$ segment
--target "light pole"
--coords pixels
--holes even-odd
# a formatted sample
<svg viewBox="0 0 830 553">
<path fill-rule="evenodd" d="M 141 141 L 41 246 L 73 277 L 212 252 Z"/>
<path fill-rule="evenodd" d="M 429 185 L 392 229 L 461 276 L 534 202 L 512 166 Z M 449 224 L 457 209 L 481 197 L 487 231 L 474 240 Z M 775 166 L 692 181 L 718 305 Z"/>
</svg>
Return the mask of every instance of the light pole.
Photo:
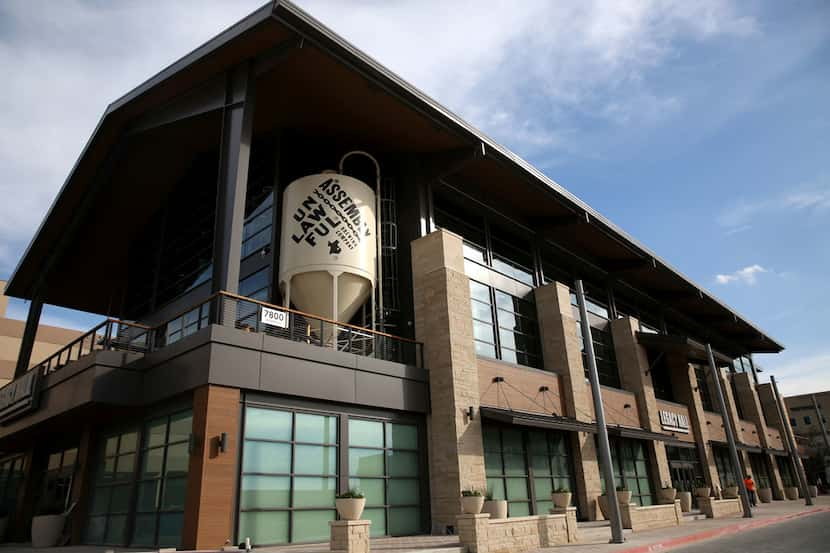
<svg viewBox="0 0 830 553">
<path fill-rule="evenodd" d="M 599 439 L 600 464 L 605 480 L 612 537 L 610 543 L 623 543 L 624 539 L 620 509 L 617 497 L 616 488 L 612 465 L 608 435 L 603 406 L 590 324 L 588 316 L 582 280 L 576 280 L 575 284 L 585 351 L 588 363 L 588 373 L 596 416 L 597 432 Z"/>
</svg>

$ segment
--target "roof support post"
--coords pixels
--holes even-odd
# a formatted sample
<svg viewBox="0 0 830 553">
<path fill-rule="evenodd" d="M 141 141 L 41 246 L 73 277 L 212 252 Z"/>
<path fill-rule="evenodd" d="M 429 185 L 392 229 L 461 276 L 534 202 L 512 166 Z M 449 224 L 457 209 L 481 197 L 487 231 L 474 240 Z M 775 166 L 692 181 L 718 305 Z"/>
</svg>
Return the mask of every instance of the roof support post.
<svg viewBox="0 0 830 553">
<path fill-rule="evenodd" d="M 805 505 L 809 506 L 814 505 L 807 485 L 807 480 L 803 465 L 799 458 L 796 444 L 792 429 L 787 418 L 783 401 L 779 392 L 775 378 L 771 374 L 770 379 L 773 388 L 776 404 L 781 422 L 781 426 L 786 436 L 791 461 L 796 469 L 796 474 L 799 481 L 799 486 L 805 500 Z"/>
<path fill-rule="evenodd" d="M 43 304 L 38 294 L 31 300 L 20 346 L 14 377 L 18 378 L 27 372 L 31 361 L 31 357 L 42 310 Z"/>
<path fill-rule="evenodd" d="M 728 414 L 723 392 L 721 376 L 715 362 L 713 351 L 710 344 L 706 343 L 706 350 L 713 381 L 714 380 L 716 393 L 726 435 L 732 463 L 740 493 L 743 508 L 744 518 L 753 518 L 748 493 L 744 481 L 740 472 L 742 466 L 738 456 L 735 439 L 735 434 L 733 430 L 731 417 Z M 721 485 L 726 485 L 722 481 Z"/>
<path fill-rule="evenodd" d="M 223 110 L 214 236 L 212 292 L 225 291 L 234 293 L 238 291 L 243 226 L 244 222 L 249 163 L 252 135 L 254 103 L 254 78 L 250 62 L 244 62 L 230 71 L 227 79 L 225 103 Z"/>
<path fill-rule="evenodd" d="M 816 415 L 818 421 L 821 429 L 824 442 L 826 449 L 825 455 L 830 454 L 830 437 L 828 437 L 828 432 L 824 420 L 822 413 L 819 408 L 816 398 L 815 394 L 811 394 L 811 398 Z"/>
<path fill-rule="evenodd" d="M 620 508 L 618 501 L 610 451 L 610 447 L 602 400 L 595 354 L 594 350 L 583 285 L 582 280 L 576 280 L 575 284 L 584 342 L 588 361 L 588 371 L 596 417 L 597 431 L 599 438 L 599 449 L 601 470 L 605 480 L 612 536 L 610 543 L 623 543 L 624 540 Z"/>
</svg>

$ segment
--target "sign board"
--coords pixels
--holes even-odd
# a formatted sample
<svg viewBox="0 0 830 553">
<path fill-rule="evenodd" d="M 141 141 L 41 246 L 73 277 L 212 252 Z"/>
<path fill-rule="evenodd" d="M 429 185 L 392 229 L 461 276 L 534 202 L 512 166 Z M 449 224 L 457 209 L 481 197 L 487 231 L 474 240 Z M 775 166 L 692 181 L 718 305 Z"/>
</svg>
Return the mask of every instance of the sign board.
<svg viewBox="0 0 830 553">
<path fill-rule="evenodd" d="M 36 410 L 39 391 L 40 369 L 29 371 L 0 389 L 0 422 L 4 421 L 31 411 Z"/>
<path fill-rule="evenodd" d="M 273 309 L 262 306 L 261 309 L 261 316 L 260 321 L 265 324 L 282 328 L 288 328 L 289 323 L 288 318 L 288 312 L 276 309 Z"/>
<path fill-rule="evenodd" d="M 686 415 L 670 411 L 660 410 L 659 412 L 661 427 L 665 430 L 674 432 L 689 433 L 689 423 L 688 416 Z"/>
</svg>

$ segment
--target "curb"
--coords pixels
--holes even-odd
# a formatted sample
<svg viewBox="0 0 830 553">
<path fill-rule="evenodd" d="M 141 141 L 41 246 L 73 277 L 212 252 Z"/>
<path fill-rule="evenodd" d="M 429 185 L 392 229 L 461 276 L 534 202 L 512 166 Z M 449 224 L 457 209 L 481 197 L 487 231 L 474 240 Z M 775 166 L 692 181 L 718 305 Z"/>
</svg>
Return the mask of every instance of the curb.
<svg viewBox="0 0 830 553">
<path fill-rule="evenodd" d="M 668 550 L 682 545 L 686 545 L 714 538 L 740 533 L 752 529 L 763 527 L 799 517 L 826 512 L 830 512 L 830 507 L 821 507 L 809 510 L 768 519 L 742 523 L 670 539 L 664 541 L 621 550 L 616 553 L 654 553 Z"/>
</svg>

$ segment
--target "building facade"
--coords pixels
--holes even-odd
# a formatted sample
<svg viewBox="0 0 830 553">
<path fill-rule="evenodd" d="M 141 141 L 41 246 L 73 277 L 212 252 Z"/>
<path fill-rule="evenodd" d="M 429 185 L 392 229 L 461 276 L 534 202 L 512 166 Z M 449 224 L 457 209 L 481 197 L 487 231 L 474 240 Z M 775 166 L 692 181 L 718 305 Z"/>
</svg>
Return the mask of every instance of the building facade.
<svg viewBox="0 0 830 553">
<path fill-rule="evenodd" d="M 7 384 L 13 379 L 22 339 L 25 329 L 25 323 L 20 320 L 8 318 L 6 314 L 9 299 L 1 292 L 5 289 L 6 281 L 0 280 L 0 386 Z M 83 333 L 78 331 L 49 325 L 39 325 L 35 338 L 32 355 L 33 359 L 45 358 L 57 351 Z"/>
<path fill-rule="evenodd" d="M 785 397 L 784 401 L 789 414 L 789 422 L 801 446 L 801 456 L 803 457 L 808 479 L 811 483 L 815 483 L 819 480 L 826 484 L 830 475 L 830 448 L 827 417 L 830 403 L 830 392 L 824 391 L 813 394 L 807 394 Z"/>
<path fill-rule="evenodd" d="M 462 489 L 484 490 L 507 500 L 511 517 L 547 513 L 553 489 L 572 489 L 580 519 L 595 520 L 604 486 L 596 457 L 596 428 L 572 283 L 584 279 L 616 476 L 642 505 L 652 504 L 663 484 L 689 491 L 700 480 L 720 489 L 750 472 L 780 500 L 794 473 L 772 387 L 759 382 L 751 354 L 781 352 L 782 346 L 665 263 L 570 193 L 373 61 L 287 1 L 269 4 L 110 105 L 7 287 L 7 294 L 33 300 L 28 326 L 35 327 L 42 303 L 104 313 L 114 317 L 24 370 L 0 394 L 2 493 L 13 521 L 11 539 L 25 539 L 29 519 L 46 509 L 75 504 L 70 521 L 73 543 L 208 548 L 250 539 L 257 545 L 327 541 L 336 493 L 356 487 L 364 491 L 373 536 L 453 532 Z M 382 170 L 355 162 L 348 172 L 375 187 L 380 238 L 371 297 L 347 321 L 302 311 L 280 277 L 281 245 L 286 237 L 339 256 L 337 200 L 312 195 L 299 206 L 282 204 L 290 182 L 334 168 L 344 152 L 368 150 Z M 725 425 L 734 426 L 742 466 L 733 468 L 726 449 Z M 31 350 L 24 335 L 19 366 L 30 366 Z M 704 345 L 715 348 L 718 371 L 708 368 Z M 717 385 L 725 392 L 726 413 L 713 400 Z"/>
</svg>

